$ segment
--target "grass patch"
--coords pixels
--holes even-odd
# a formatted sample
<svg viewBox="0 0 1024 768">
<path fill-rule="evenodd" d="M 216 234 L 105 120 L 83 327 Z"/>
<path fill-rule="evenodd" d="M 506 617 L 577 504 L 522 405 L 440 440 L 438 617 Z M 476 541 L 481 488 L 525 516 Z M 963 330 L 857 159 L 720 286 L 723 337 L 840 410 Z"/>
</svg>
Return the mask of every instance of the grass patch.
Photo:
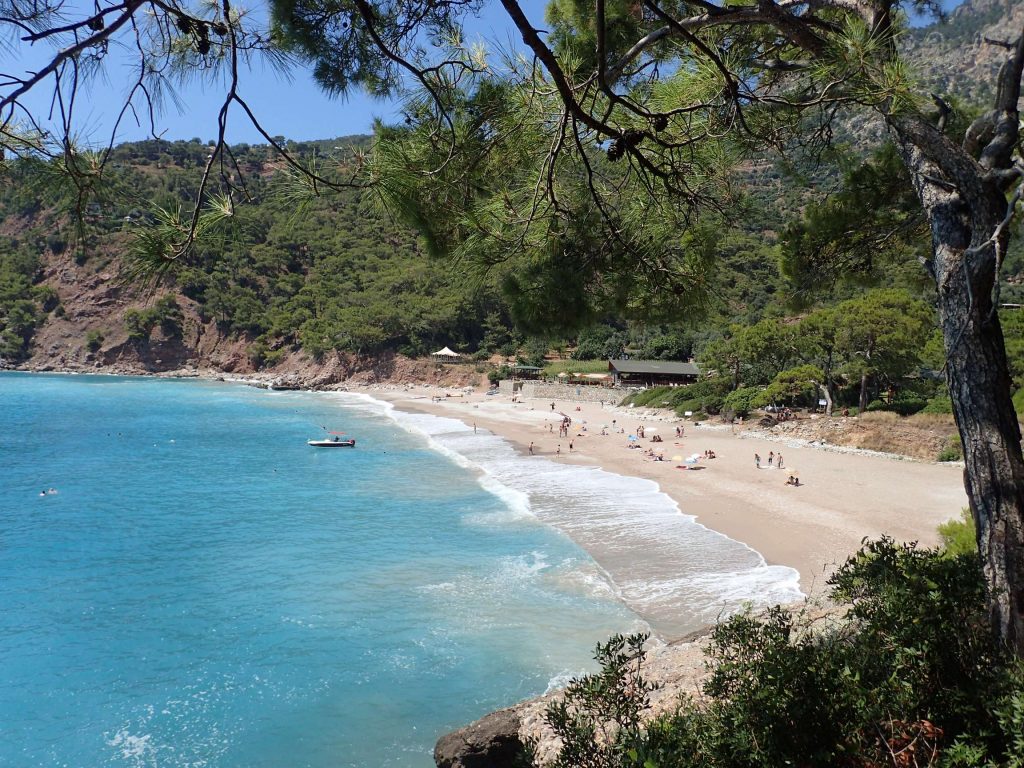
<svg viewBox="0 0 1024 768">
<path fill-rule="evenodd" d="M 561 360 L 548 363 L 543 368 L 542 375 L 548 377 L 556 377 L 560 373 L 608 373 L 608 362 L 605 360 L 587 360 L 583 361 L 569 360 Z"/>
</svg>

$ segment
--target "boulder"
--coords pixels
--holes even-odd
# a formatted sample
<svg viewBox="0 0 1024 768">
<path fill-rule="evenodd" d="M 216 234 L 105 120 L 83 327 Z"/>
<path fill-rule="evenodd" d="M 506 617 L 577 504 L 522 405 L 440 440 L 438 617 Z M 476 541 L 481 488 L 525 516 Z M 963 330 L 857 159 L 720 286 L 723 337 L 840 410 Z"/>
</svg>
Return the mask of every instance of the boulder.
<svg viewBox="0 0 1024 768">
<path fill-rule="evenodd" d="M 463 728 L 440 737 L 435 747 L 434 757 L 437 768 L 511 768 L 521 764 L 524 747 L 519 735 L 520 719 L 514 707 L 494 712 Z"/>
</svg>

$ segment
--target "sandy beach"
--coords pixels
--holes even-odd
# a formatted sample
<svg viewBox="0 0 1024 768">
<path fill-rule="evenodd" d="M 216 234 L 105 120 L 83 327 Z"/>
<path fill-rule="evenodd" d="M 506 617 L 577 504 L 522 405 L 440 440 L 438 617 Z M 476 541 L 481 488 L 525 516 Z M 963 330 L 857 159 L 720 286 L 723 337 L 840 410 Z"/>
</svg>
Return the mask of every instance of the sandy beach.
<svg viewBox="0 0 1024 768">
<path fill-rule="evenodd" d="M 898 540 L 933 545 L 938 541 L 936 526 L 958 515 L 967 504 L 961 465 L 919 462 L 864 452 L 832 449 L 773 439 L 761 430 L 737 429 L 724 425 L 696 425 L 658 413 L 591 403 L 559 402 L 528 400 L 513 403 L 505 397 L 427 387 L 366 389 L 371 396 L 391 402 L 398 409 L 451 417 L 503 437 L 525 452 L 557 461 L 599 467 L 613 473 L 652 480 L 677 503 L 682 513 L 696 516 L 699 523 L 756 549 L 770 565 L 791 566 L 799 571 L 801 589 L 809 596 L 821 595 L 828 575 L 858 548 L 863 538 L 888 535 Z M 691 465 L 671 460 L 711 450 L 716 456 Z M 557 435 L 563 413 L 573 419 L 568 438 Z M 783 454 L 784 468 L 768 467 L 768 453 Z M 799 488 L 785 484 L 792 473 L 800 478 Z M 648 448 L 664 455 L 664 462 L 646 455 Z M 646 437 L 630 441 L 642 425 Z M 761 469 L 755 467 L 754 453 L 761 455 Z M 684 428 L 684 436 L 676 438 L 676 426 Z"/>
</svg>

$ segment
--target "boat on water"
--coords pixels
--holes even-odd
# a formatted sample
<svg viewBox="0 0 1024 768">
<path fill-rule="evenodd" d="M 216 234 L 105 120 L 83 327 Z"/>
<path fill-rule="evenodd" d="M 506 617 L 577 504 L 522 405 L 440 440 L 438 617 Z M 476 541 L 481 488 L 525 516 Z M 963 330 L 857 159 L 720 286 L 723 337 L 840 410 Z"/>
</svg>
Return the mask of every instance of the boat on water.
<svg viewBox="0 0 1024 768">
<path fill-rule="evenodd" d="M 314 447 L 355 447 L 356 442 L 355 439 L 347 439 L 343 440 L 336 437 L 335 438 L 319 440 L 311 440 L 307 441 L 307 445 Z"/>
<path fill-rule="evenodd" d="M 328 432 L 328 437 L 318 440 L 308 440 L 307 445 L 314 447 L 328 447 L 332 448 L 341 447 L 355 447 L 356 442 L 354 438 L 347 438 L 344 432 Z"/>
</svg>

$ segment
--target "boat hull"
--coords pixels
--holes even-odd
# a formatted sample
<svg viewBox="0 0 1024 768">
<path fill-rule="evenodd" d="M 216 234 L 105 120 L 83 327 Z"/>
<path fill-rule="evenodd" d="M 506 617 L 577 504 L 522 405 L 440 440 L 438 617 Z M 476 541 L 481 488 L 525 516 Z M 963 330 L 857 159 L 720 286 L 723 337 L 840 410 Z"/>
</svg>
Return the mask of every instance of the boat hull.
<svg viewBox="0 0 1024 768">
<path fill-rule="evenodd" d="M 338 448 L 347 447 L 351 448 L 355 447 L 355 439 L 340 441 L 318 440 L 313 440 L 307 441 L 307 444 L 312 447 L 325 448 Z"/>
</svg>

